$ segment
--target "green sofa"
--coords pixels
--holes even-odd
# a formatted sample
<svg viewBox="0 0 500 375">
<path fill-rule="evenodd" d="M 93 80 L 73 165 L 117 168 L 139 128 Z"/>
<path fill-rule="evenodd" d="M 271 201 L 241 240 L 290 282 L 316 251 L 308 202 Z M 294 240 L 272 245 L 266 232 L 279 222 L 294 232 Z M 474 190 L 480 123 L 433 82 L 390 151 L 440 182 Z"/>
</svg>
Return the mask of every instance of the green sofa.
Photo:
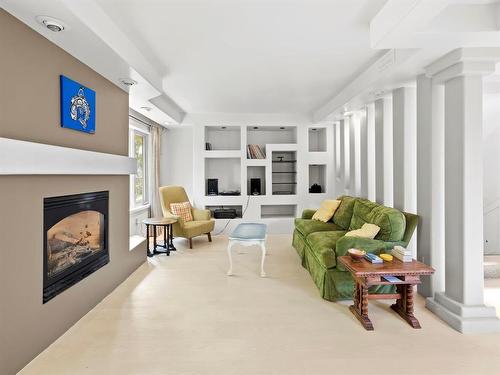
<svg viewBox="0 0 500 375">
<path fill-rule="evenodd" d="M 311 219 L 316 210 L 304 210 L 302 217 L 295 219 L 295 229 L 293 235 L 293 245 L 301 258 L 303 267 L 309 271 L 323 298 L 332 301 L 352 299 L 354 288 L 354 282 L 351 276 L 337 260 L 337 257 L 346 255 L 349 248 L 359 248 L 371 253 L 379 254 L 383 250 L 390 250 L 396 245 L 407 246 L 418 223 L 417 215 L 402 212 L 365 199 L 346 196 L 338 197 L 342 202 L 330 222 L 325 223 Z M 370 239 L 344 236 L 347 231 L 361 228 L 364 223 L 373 223 L 381 228 L 375 239 Z M 387 285 L 370 288 L 370 293 L 394 293 L 394 286 Z"/>
</svg>

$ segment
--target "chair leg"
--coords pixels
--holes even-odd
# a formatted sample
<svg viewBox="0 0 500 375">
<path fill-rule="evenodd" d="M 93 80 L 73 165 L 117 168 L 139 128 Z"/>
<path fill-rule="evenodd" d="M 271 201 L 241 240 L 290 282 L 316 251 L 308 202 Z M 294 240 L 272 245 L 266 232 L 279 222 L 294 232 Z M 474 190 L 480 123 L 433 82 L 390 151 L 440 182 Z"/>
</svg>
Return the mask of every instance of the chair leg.
<svg viewBox="0 0 500 375">
<path fill-rule="evenodd" d="M 212 242 L 212 239 L 210 231 L 209 233 L 207 233 L 209 243 L 210 242 Z"/>
<path fill-rule="evenodd" d="M 189 240 L 189 248 L 192 249 L 193 247 L 192 242 L 192 238 L 187 239 Z"/>
</svg>

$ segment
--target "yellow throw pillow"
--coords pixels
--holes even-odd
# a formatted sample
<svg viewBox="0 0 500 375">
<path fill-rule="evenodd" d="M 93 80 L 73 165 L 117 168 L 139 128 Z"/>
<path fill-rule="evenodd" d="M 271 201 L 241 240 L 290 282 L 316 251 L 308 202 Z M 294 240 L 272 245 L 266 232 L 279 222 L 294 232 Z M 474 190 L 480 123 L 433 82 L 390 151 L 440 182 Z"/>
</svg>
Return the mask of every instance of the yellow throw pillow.
<svg viewBox="0 0 500 375">
<path fill-rule="evenodd" d="M 316 220 L 324 222 L 328 222 L 333 216 L 335 212 L 338 208 L 341 202 L 340 200 L 324 200 L 321 205 L 319 209 L 315 212 L 312 218 L 314 220 Z"/>
<path fill-rule="evenodd" d="M 374 224 L 369 223 L 365 223 L 360 229 L 350 231 L 345 234 L 346 237 L 358 237 L 365 238 L 374 239 L 380 230 L 380 229 L 381 228 Z"/>
</svg>

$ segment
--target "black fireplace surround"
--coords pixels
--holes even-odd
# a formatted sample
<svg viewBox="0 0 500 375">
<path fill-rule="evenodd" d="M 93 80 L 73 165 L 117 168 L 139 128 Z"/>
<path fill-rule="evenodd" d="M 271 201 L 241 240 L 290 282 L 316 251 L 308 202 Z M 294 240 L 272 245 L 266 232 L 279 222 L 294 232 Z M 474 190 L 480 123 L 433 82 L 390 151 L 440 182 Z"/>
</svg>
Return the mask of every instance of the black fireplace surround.
<svg viewBox="0 0 500 375">
<path fill-rule="evenodd" d="M 44 203 L 43 278 L 43 304 L 105 265 L 109 262 L 108 235 L 108 213 L 109 191 L 102 191 L 72 195 L 45 198 Z"/>
</svg>

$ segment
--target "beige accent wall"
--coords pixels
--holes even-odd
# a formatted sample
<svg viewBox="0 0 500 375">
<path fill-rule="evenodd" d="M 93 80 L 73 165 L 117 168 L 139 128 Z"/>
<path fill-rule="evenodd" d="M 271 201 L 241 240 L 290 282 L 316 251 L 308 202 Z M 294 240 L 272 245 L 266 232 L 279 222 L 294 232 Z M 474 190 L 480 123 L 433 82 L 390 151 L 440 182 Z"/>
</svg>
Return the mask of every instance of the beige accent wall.
<svg viewBox="0 0 500 375">
<path fill-rule="evenodd" d="M 0 176 L 0 375 L 14 374 L 62 334 L 115 288 L 145 260 L 145 249 L 129 250 L 129 176 Z M 4 11 L 0 9 L 0 137 L 4 137 L 103 152 L 127 155 L 128 145 L 128 94 L 120 89 Z M 109 212 L 109 239 L 110 263 L 45 304 L 42 304 L 43 274 L 43 198 L 45 197 L 104 190 L 108 190 L 110 195 Z M 61 128 L 59 117 L 59 74 L 63 74 L 96 90 L 96 133 L 92 135 Z"/>
</svg>

